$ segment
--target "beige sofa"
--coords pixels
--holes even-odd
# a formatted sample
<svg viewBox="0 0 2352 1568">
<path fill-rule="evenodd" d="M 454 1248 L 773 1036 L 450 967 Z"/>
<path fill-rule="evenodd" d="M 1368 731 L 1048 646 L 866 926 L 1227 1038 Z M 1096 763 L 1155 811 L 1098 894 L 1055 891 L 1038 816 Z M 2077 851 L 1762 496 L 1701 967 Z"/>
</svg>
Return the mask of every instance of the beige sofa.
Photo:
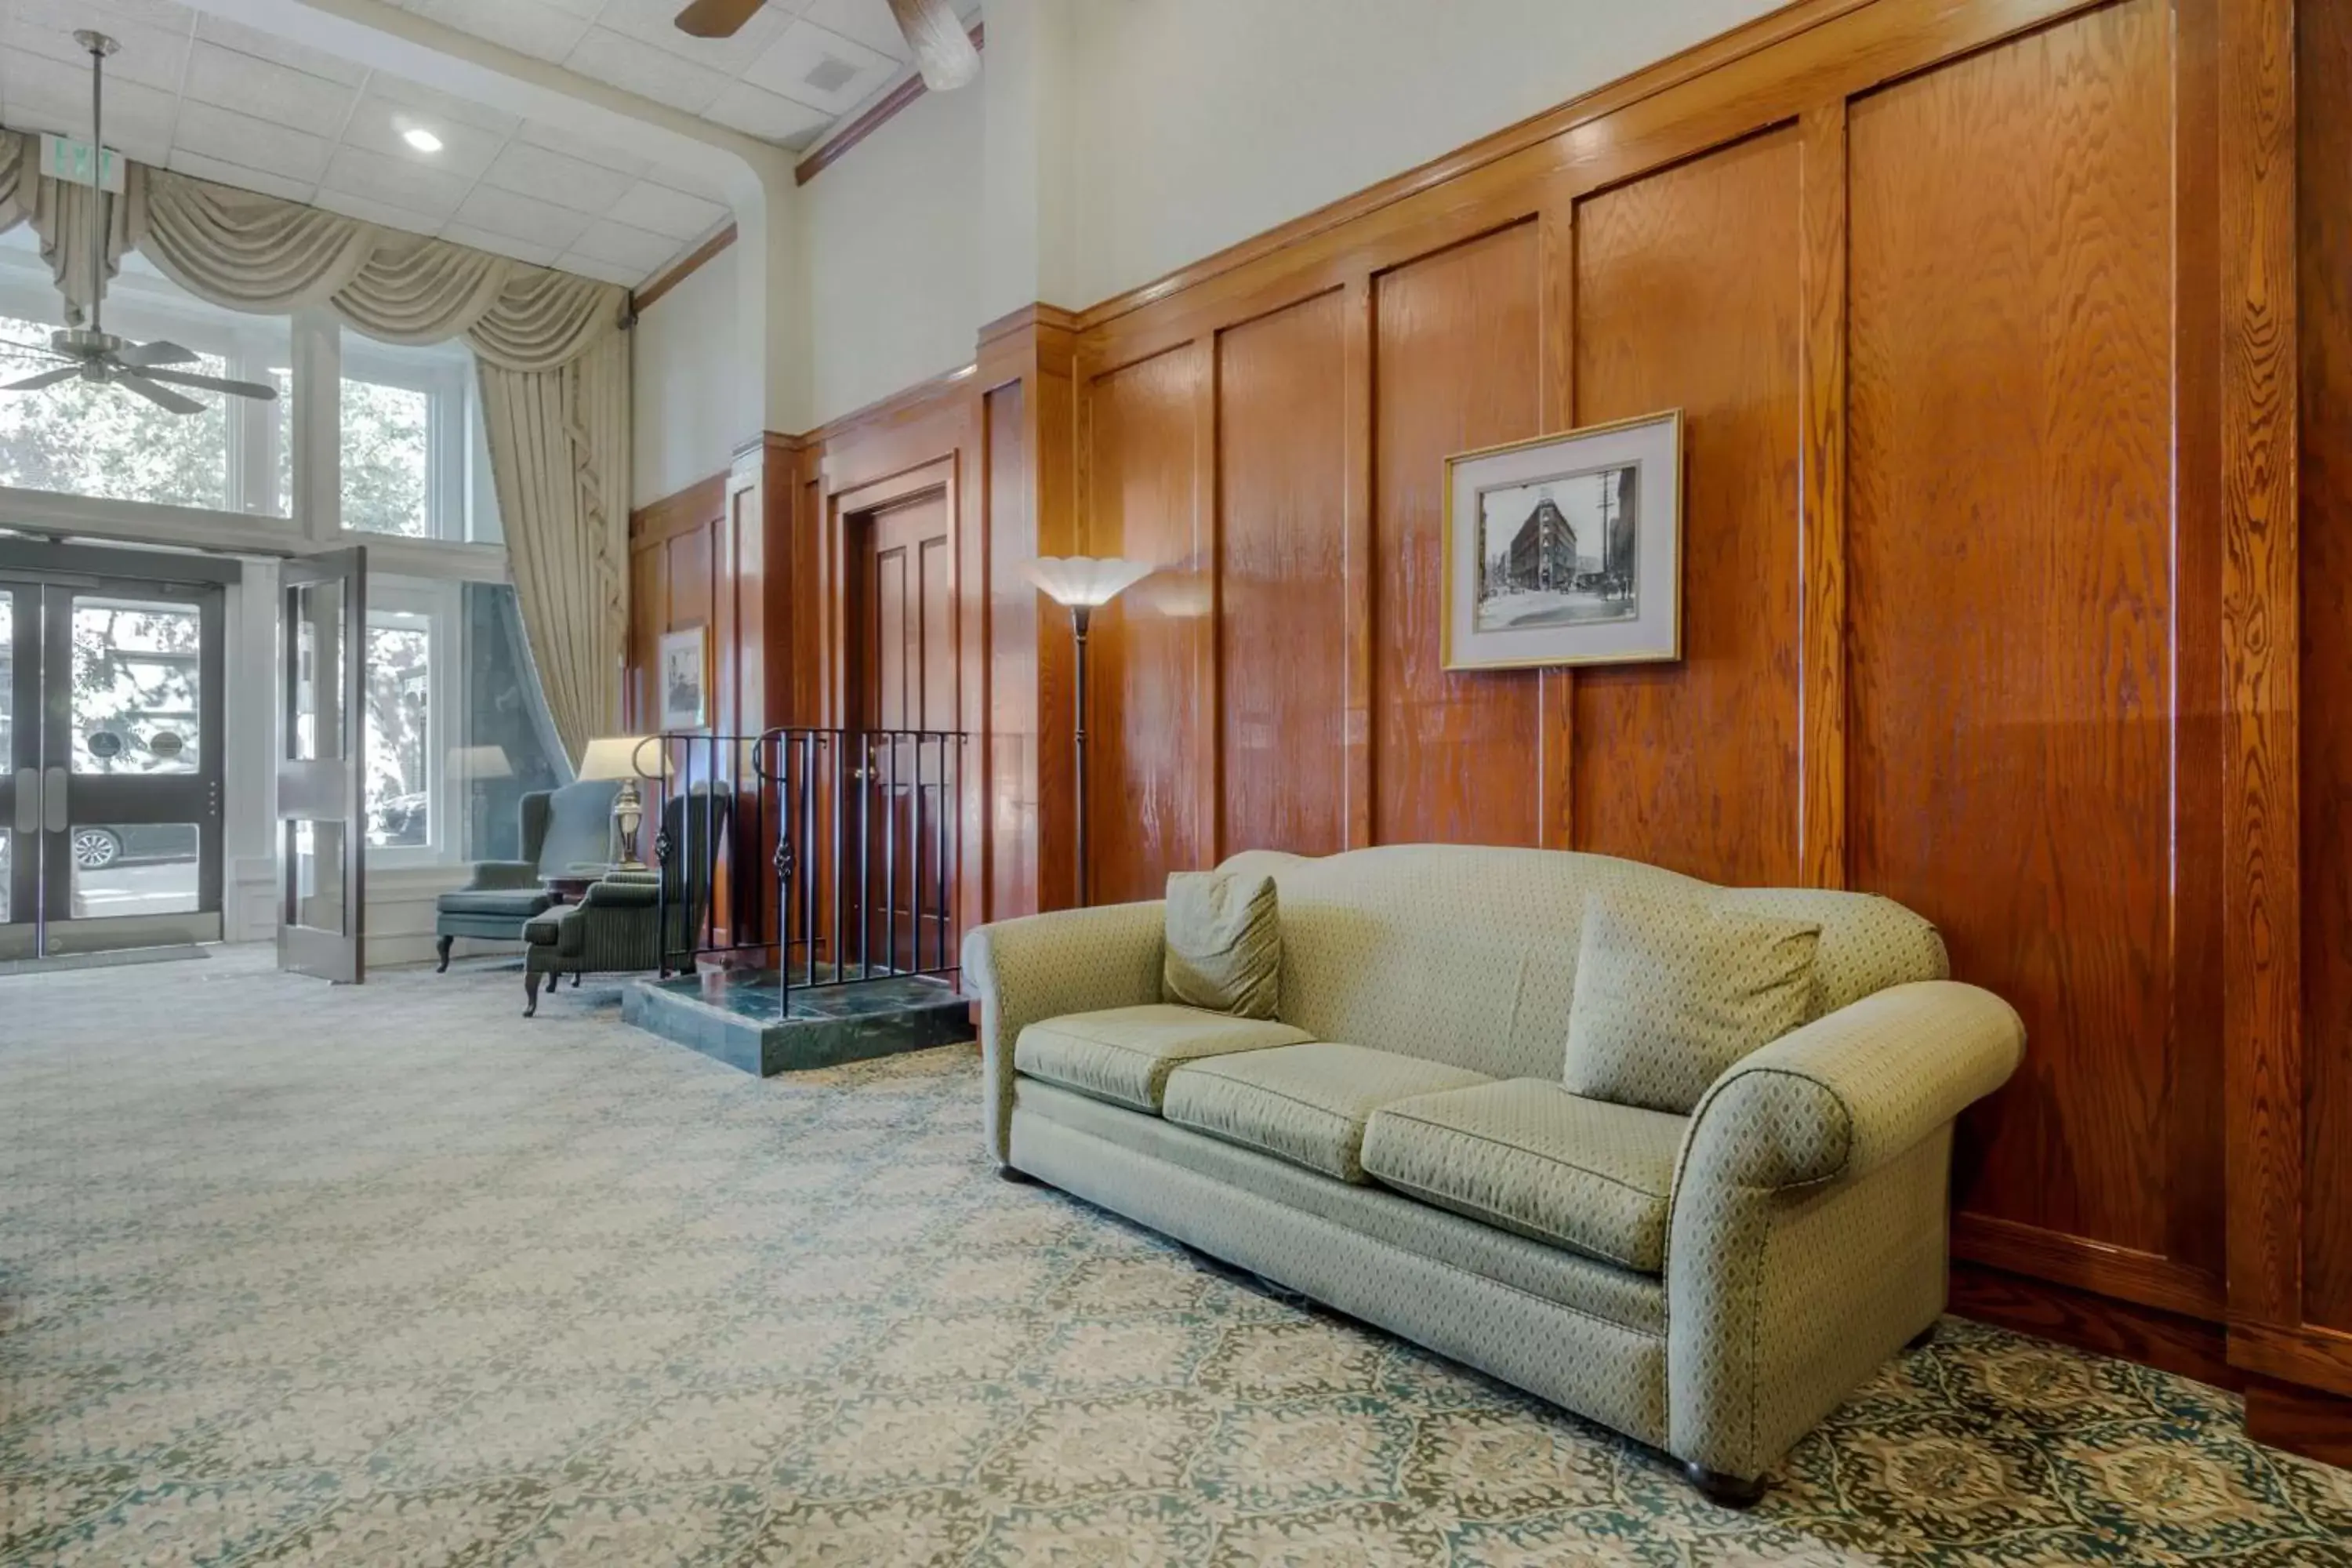
<svg viewBox="0 0 2352 1568">
<path fill-rule="evenodd" d="M 2011 1073 L 2024 1045 L 2018 1016 L 1990 993 L 1949 981 L 1942 943 L 1929 923 L 1883 898 L 1814 889 L 1723 889 L 1636 862 L 1537 850 L 1412 845 L 1313 859 L 1254 851 L 1227 865 L 1276 877 L 1283 945 L 1278 1021 L 1255 1022 L 1161 1003 L 1162 906 L 1150 903 L 1052 913 L 976 929 L 963 952 L 966 984 L 982 999 L 988 1142 L 1003 1171 L 1046 1182 L 1668 1451 L 1712 1497 L 1748 1503 L 1775 1461 L 1891 1354 L 1931 1328 L 1945 1304 L 1948 1171 L 1953 1118 Z M 1559 1086 L 1583 909 L 1593 890 L 1738 907 L 1819 923 L 1810 1021 L 1723 1072 L 1688 1117 L 1578 1098 Z"/>
</svg>

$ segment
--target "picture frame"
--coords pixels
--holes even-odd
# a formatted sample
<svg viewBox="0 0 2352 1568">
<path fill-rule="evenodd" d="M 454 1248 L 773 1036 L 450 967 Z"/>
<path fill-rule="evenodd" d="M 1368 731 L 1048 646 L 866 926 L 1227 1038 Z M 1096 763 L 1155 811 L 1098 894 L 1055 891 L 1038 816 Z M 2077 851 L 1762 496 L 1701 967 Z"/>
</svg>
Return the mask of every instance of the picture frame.
<svg viewBox="0 0 2352 1568">
<path fill-rule="evenodd" d="M 1442 664 L 1451 671 L 1675 661 L 1681 658 L 1682 411 L 1671 410 L 1452 455 L 1444 460 Z"/>
<path fill-rule="evenodd" d="M 666 632 L 659 639 L 654 669 L 656 729 L 663 732 L 698 731 L 708 725 L 709 677 L 707 626 L 698 624 Z"/>
</svg>

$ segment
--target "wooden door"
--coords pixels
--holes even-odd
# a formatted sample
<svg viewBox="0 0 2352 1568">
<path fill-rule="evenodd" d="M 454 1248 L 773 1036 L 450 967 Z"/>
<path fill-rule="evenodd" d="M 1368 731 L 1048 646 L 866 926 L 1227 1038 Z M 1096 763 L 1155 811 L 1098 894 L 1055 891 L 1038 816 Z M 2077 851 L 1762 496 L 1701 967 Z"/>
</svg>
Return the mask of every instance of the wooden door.
<svg viewBox="0 0 2352 1568">
<path fill-rule="evenodd" d="M 858 931 L 873 972 L 922 973 L 952 965 L 958 939 L 950 908 L 953 889 L 955 742 L 947 737 L 957 720 L 953 529 L 944 490 L 933 490 L 867 514 L 856 531 L 858 601 L 850 697 L 865 786 L 858 805 L 864 848 L 862 883 L 867 895 Z"/>
</svg>

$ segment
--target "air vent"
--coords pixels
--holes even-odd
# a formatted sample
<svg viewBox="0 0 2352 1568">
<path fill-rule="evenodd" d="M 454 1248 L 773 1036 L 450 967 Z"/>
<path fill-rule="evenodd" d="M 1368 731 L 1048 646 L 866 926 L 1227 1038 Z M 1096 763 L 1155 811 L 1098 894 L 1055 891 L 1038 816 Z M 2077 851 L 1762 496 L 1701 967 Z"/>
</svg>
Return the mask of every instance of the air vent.
<svg viewBox="0 0 2352 1568">
<path fill-rule="evenodd" d="M 828 55 L 808 72 L 803 79 L 805 85 L 821 93 L 828 94 L 837 91 L 856 78 L 859 71 L 854 65 L 838 58 Z"/>
</svg>

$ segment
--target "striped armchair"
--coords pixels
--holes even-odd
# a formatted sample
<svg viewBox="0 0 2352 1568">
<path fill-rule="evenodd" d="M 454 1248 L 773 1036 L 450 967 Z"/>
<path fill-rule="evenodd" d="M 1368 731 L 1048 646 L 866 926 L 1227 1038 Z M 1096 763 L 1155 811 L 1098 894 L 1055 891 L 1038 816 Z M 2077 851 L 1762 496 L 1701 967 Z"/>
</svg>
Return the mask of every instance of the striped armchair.
<svg viewBox="0 0 2352 1568">
<path fill-rule="evenodd" d="M 663 837 L 657 841 L 671 846 L 658 869 L 615 870 L 590 886 L 579 902 L 551 908 L 524 924 L 526 1016 L 534 1016 L 543 978 L 573 975 L 575 987 L 585 973 L 657 970 L 665 966 L 665 954 L 686 954 L 684 968 L 692 969 L 690 946 L 709 906 L 712 871 L 723 853 L 732 797 L 699 787 L 670 796 L 662 806 Z"/>
</svg>

